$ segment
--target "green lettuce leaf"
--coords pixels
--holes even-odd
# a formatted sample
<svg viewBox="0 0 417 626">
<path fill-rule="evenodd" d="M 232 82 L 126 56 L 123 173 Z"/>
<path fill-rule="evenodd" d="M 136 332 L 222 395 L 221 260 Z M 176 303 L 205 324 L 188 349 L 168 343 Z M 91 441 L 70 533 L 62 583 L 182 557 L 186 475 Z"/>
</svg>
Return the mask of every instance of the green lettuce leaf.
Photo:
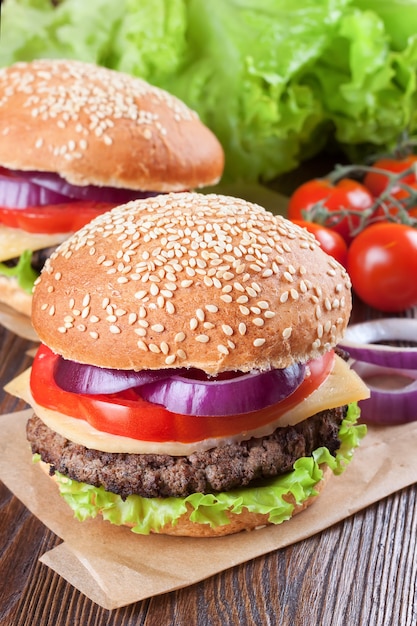
<svg viewBox="0 0 417 626">
<path fill-rule="evenodd" d="M 32 293 L 33 286 L 38 274 L 31 265 L 32 251 L 27 250 L 22 253 L 16 266 L 10 267 L 3 263 L 0 263 L 0 275 L 4 275 L 8 277 L 12 277 L 16 278 L 19 286 L 21 288 L 25 291 L 30 294 Z"/>
<path fill-rule="evenodd" d="M 3 8 L 0 66 L 41 57 L 68 57 L 93 62 L 136 75 L 175 94 L 193 108 L 220 139 L 226 154 L 224 181 L 268 181 L 297 167 L 300 163 L 330 146 L 343 150 L 355 160 L 360 160 L 370 153 L 391 149 L 403 132 L 417 133 L 417 7 L 415 0 L 259 0 L 209 0 L 117 0 L 61 0 L 55 8 L 50 0 L 5 0 Z"/>
<path fill-rule="evenodd" d="M 312 456 L 299 459 L 295 462 L 293 471 L 285 475 L 263 481 L 262 486 L 248 487 L 215 494 L 206 494 L 196 493 L 184 498 L 145 498 L 133 495 L 123 500 L 120 496 L 107 492 L 102 488 L 98 488 L 69 479 L 59 473 L 55 473 L 61 494 L 74 512 L 76 518 L 81 521 L 101 515 L 110 522 L 117 525 L 129 525 L 135 533 L 148 534 L 152 531 L 157 531 L 170 522 L 174 525 L 182 515 L 191 507 L 191 521 L 214 527 L 228 523 L 226 511 L 240 513 L 244 507 L 252 512 L 267 514 L 271 523 L 279 524 L 290 518 L 294 507 L 283 498 L 288 494 L 292 494 L 296 503 L 300 504 L 315 493 L 315 487 L 322 477 L 320 465 L 327 464 L 335 474 L 340 474 L 351 460 L 354 450 L 366 434 L 366 425 L 357 425 L 360 413 L 357 403 L 352 403 L 339 431 L 341 445 L 336 455 L 332 456 L 327 448 L 322 447 L 314 451 Z"/>
<path fill-rule="evenodd" d="M 61 58 L 76 59 L 108 66 L 111 54 L 114 32 L 125 13 L 125 0 L 110 3 L 106 0 L 63 0 L 55 8 L 51 0 L 6 0 L 2 9 L 0 58 L 0 65 L 5 66 L 21 60 L 27 61 L 39 58 Z"/>
</svg>

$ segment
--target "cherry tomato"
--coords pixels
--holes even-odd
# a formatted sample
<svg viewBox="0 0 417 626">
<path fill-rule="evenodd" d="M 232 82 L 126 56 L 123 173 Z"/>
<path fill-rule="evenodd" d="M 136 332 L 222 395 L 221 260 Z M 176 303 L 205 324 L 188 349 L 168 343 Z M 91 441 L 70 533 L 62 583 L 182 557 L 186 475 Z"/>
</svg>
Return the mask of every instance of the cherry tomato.
<svg viewBox="0 0 417 626">
<path fill-rule="evenodd" d="M 348 264 L 347 268 L 352 281 L 353 289 L 362 300 L 374 308 L 387 312 L 397 312 L 402 311 L 417 304 L 417 229 L 399 223 L 381 222 L 370 226 L 362 231 L 354 240 L 348 251 Z"/>
<path fill-rule="evenodd" d="M 0 207 L 0 224 L 14 228 L 18 228 L 31 233 L 39 233 L 46 234 L 74 232 L 90 222 L 92 219 L 116 206 L 116 203 L 111 203 L 88 201 L 74 201 L 55 205 L 49 205 L 33 207 L 29 207 L 25 209 L 16 209 L 5 207 Z"/>
<path fill-rule="evenodd" d="M 290 220 L 309 220 L 309 214 L 315 204 L 322 202 L 330 214 L 323 222 L 323 225 L 339 233 L 348 244 L 352 241 L 351 233 L 361 223 L 358 215 L 343 216 L 336 214 L 342 210 L 363 212 L 374 205 L 374 199 L 370 191 L 363 184 L 351 179 L 345 178 L 333 184 L 326 179 L 314 179 L 301 185 L 290 198 L 288 209 L 288 216 Z M 312 221 L 318 221 L 312 216 Z"/>
<path fill-rule="evenodd" d="M 340 234 L 335 231 L 316 223 L 300 220 L 291 220 L 296 224 L 304 228 L 314 235 L 321 245 L 322 249 L 328 254 L 332 256 L 345 267 L 347 266 L 347 244 Z"/>
<path fill-rule="evenodd" d="M 219 437 L 231 435 L 247 430 L 251 430 L 275 420 L 281 415 L 306 398 L 327 378 L 333 366 L 334 360 L 334 352 L 330 351 L 321 358 L 309 362 L 309 368 L 311 373 L 291 395 L 281 402 L 261 410 L 250 413 L 225 417 L 200 417 L 183 415 L 170 412 L 161 406 L 146 401 L 133 389 L 115 394 L 86 395 L 64 391 L 54 382 L 54 370 L 59 357 L 44 345 L 40 345 L 32 365 L 30 384 L 33 398 L 40 406 L 57 411 L 73 417 L 85 420 L 98 430 L 139 440 L 158 442 L 175 441 L 184 443 L 198 441 L 211 437 Z"/>
<path fill-rule="evenodd" d="M 373 165 L 374 168 L 388 171 L 389 173 L 398 174 L 417 164 L 417 155 L 411 155 L 402 159 L 386 158 L 377 160 Z M 371 192 L 377 198 L 386 188 L 389 182 L 389 177 L 381 173 L 370 171 L 372 172 L 367 172 L 364 178 L 364 184 Z M 402 182 L 412 185 L 417 183 L 415 172 L 412 172 L 401 178 Z M 392 195 L 396 195 L 400 191 L 400 187 L 394 187 L 392 190 Z"/>
</svg>

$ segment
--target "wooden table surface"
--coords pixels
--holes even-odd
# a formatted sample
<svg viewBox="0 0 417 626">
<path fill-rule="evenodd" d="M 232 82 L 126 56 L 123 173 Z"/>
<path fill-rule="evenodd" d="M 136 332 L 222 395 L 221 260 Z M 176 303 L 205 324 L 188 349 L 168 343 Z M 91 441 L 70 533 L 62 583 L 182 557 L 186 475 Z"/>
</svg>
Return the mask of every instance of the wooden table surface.
<svg viewBox="0 0 417 626">
<path fill-rule="evenodd" d="M 242 564 L 187 588 L 155 597 L 110 612 L 93 603 L 45 565 L 37 560 L 41 555 L 60 543 L 59 539 L 25 508 L 0 481 L 0 626 L 53 626 L 150 625 L 247 625 L 320 626 L 406 626 L 417 625 L 417 489 L 415 485 L 394 494 L 309 539 Z M 3 385 L 31 364 L 26 351 L 34 345 L 0 328 L 0 428 L 2 414 L 27 408 L 24 403 L 4 393 Z M 351 320 L 358 321 L 373 315 L 357 308 Z M 406 314 L 415 317 L 416 311 Z"/>
</svg>

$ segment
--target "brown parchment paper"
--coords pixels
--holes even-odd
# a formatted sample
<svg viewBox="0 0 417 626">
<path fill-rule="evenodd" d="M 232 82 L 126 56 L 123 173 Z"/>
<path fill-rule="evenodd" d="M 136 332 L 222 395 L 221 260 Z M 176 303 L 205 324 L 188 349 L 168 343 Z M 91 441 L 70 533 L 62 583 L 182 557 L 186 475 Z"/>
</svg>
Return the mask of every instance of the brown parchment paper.
<svg viewBox="0 0 417 626">
<path fill-rule="evenodd" d="M 0 416 L 0 478 L 34 515 L 64 541 L 40 559 L 92 600 L 107 609 L 114 609 L 159 594 L 190 585 L 242 562 L 307 538 L 392 493 L 417 481 L 417 466 L 414 453 L 417 446 L 417 422 L 407 425 L 383 428 L 370 427 L 367 435 L 349 467 L 341 476 L 332 478 L 314 505 L 301 514 L 282 524 L 226 537 L 199 539 L 151 535 L 147 536 L 136 535 L 126 528 L 120 528 L 98 519 L 80 522 L 73 518 L 72 512 L 59 495 L 55 485 L 31 459 L 31 455 L 25 436 L 25 424 L 32 411 L 26 411 Z"/>
<path fill-rule="evenodd" d="M 6 328 L 21 337 L 29 340 L 39 342 L 39 339 L 33 328 L 29 317 L 16 311 L 5 304 L 0 302 L 0 325 Z"/>
</svg>

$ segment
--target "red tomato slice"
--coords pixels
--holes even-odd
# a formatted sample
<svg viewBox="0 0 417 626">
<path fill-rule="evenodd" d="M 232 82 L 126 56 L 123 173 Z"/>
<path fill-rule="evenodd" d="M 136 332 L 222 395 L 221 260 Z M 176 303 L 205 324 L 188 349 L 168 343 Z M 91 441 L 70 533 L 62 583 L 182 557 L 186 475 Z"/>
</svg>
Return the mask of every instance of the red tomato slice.
<svg viewBox="0 0 417 626">
<path fill-rule="evenodd" d="M 161 406 L 147 402 L 133 389 L 115 394 L 92 395 L 78 394 L 64 391 L 54 382 L 54 369 L 59 358 L 46 345 L 41 345 L 33 362 L 30 383 L 33 399 L 40 405 L 76 418 L 84 419 L 97 430 L 145 441 L 162 442 L 172 441 L 190 443 L 213 437 L 230 436 L 246 430 L 252 430 L 273 421 L 311 394 L 328 376 L 334 364 L 334 352 L 330 351 L 320 359 L 314 360 L 309 363 L 311 373 L 292 395 L 281 402 L 261 410 L 250 413 L 225 417 L 200 417 L 183 415 L 170 412 Z"/>
<path fill-rule="evenodd" d="M 23 209 L 0 207 L 0 224 L 14 228 L 18 228 L 31 233 L 53 234 L 56 233 L 67 233 L 74 232 L 88 223 L 94 218 L 103 213 L 115 207 L 116 203 L 111 203 L 77 200 L 62 204 L 31 207 Z"/>
</svg>

